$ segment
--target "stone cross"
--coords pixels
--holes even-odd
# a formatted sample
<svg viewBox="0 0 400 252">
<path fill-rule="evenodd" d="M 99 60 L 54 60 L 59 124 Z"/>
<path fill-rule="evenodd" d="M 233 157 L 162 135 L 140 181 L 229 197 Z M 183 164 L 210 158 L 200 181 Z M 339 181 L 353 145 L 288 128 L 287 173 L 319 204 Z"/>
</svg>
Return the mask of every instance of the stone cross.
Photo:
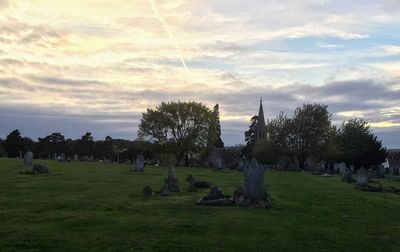
<svg viewBox="0 0 400 252">
<path fill-rule="evenodd" d="M 369 178 L 368 171 L 363 167 L 361 167 L 361 168 L 357 170 L 357 185 L 363 187 L 367 186 L 368 184 L 368 176 Z"/>
<path fill-rule="evenodd" d="M 168 173 L 168 177 L 166 181 L 166 185 L 169 190 L 169 191 L 174 192 L 179 192 L 180 190 L 180 185 L 177 177 L 176 174 L 175 170 L 173 166 L 172 165 L 169 169 Z"/>
</svg>

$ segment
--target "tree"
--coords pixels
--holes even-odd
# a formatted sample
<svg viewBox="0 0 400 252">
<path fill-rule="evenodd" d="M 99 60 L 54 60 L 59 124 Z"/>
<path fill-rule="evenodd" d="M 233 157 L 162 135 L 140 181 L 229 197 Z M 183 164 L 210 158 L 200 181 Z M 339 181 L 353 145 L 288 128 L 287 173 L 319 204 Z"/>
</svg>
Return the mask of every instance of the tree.
<svg viewBox="0 0 400 252">
<path fill-rule="evenodd" d="M 77 148 L 80 155 L 83 155 L 90 156 L 94 154 L 94 140 L 92 135 L 90 132 L 86 132 L 81 138 L 80 140 L 77 140 Z"/>
<path fill-rule="evenodd" d="M 0 157 L 5 157 L 6 156 L 6 152 L 3 147 L 4 143 L 4 139 L 3 141 L 0 137 Z"/>
<path fill-rule="evenodd" d="M 279 160 L 279 153 L 275 146 L 272 142 L 268 141 L 264 142 L 258 142 L 253 146 L 252 151 L 252 157 L 256 158 L 257 160 L 258 161 L 264 164 L 276 164 Z"/>
<path fill-rule="evenodd" d="M 249 130 L 245 132 L 245 137 L 246 147 L 243 148 L 242 153 L 243 155 L 247 156 L 252 153 L 252 149 L 256 141 L 256 128 L 258 120 L 258 116 L 256 115 L 254 115 L 250 120 Z"/>
<path fill-rule="evenodd" d="M 148 137 L 154 142 L 161 145 L 171 153 L 176 154 L 176 165 L 178 165 L 184 157 L 190 152 L 198 153 L 206 150 L 209 139 L 214 138 L 209 134 L 214 134 L 215 130 L 210 130 L 210 127 L 214 127 L 214 117 L 211 110 L 201 103 L 193 102 L 179 102 L 162 103 L 155 109 L 147 109 L 147 112 L 143 113 L 139 128 L 138 134 L 140 139 Z"/>
<path fill-rule="evenodd" d="M 381 141 L 378 141 L 376 136 L 372 132 L 369 126 L 367 121 L 360 119 L 352 119 L 347 122 L 343 122 L 343 123 L 338 132 L 339 152 L 340 150 L 339 159 L 349 164 L 353 164 L 357 168 L 363 166 L 366 168 L 384 162 L 387 156 L 386 149 L 382 147 Z"/>
<path fill-rule="evenodd" d="M 39 157 L 47 157 L 48 155 L 52 156 L 54 152 L 60 154 L 67 151 L 67 143 L 66 143 L 64 135 L 63 136 L 60 132 L 56 132 L 42 138 L 38 138 L 38 144 L 37 149 Z"/>
<path fill-rule="evenodd" d="M 17 129 L 8 134 L 4 143 L 4 148 L 10 158 L 14 158 L 19 156 L 20 152 L 24 152 L 24 149 L 23 140 L 21 136 L 21 134 L 18 129 Z"/>
<path fill-rule="evenodd" d="M 275 119 L 270 122 L 268 126 L 270 141 L 275 145 L 277 150 L 282 154 L 286 155 L 290 158 L 292 162 L 298 161 L 300 168 L 303 169 L 307 158 L 313 155 L 321 155 L 321 150 L 323 150 L 328 142 L 332 130 L 331 123 L 331 115 L 328 111 L 326 105 L 318 104 L 304 104 L 303 106 L 296 109 L 292 118 L 288 118 L 283 112 Z"/>
</svg>

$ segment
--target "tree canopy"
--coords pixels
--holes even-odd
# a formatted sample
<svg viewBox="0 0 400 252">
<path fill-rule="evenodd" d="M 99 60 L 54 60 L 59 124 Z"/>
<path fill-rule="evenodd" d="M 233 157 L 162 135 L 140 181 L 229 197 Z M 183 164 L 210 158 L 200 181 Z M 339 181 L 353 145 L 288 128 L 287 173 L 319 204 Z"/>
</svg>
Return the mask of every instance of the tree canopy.
<svg viewBox="0 0 400 252">
<path fill-rule="evenodd" d="M 387 156 L 386 149 L 382 147 L 381 141 L 378 141 L 376 136 L 372 132 L 369 126 L 367 121 L 360 119 L 352 119 L 346 122 L 343 122 L 342 126 L 339 128 L 337 137 L 339 145 L 339 153 L 338 155 L 340 159 L 349 164 L 354 164 L 358 168 L 362 166 L 368 168 L 372 165 L 378 164 L 384 162 Z"/>
<path fill-rule="evenodd" d="M 289 117 L 282 112 L 274 119 L 270 121 L 267 127 L 269 132 L 269 137 L 268 141 L 275 145 L 275 149 L 284 155 L 287 155 L 293 162 L 298 161 L 300 168 L 304 168 L 305 162 L 310 155 L 320 154 L 321 150 L 326 146 L 332 129 L 331 124 L 331 115 L 328 111 L 326 105 L 318 104 L 304 104 L 303 106 L 295 109 L 293 117 Z"/>
<path fill-rule="evenodd" d="M 210 142 L 214 143 L 217 135 L 215 127 L 216 127 L 215 117 L 210 109 L 201 103 L 193 102 L 179 102 L 174 102 L 162 103 L 154 109 L 147 109 L 147 112 L 143 113 L 139 126 L 139 130 L 138 134 L 140 138 L 148 138 L 152 141 L 161 145 L 169 152 L 175 154 L 176 158 L 176 164 L 179 164 L 186 154 L 190 152 L 194 152 L 198 153 L 206 150 Z"/>
<path fill-rule="evenodd" d="M 13 157 L 11 158 L 18 157 L 20 153 L 20 152 L 24 152 L 29 147 L 23 142 L 25 142 L 21 135 L 21 134 L 18 129 L 11 131 L 7 136 L 6 139 L 4 143 L 4 148 L 8 155 L 8 157 Z"/>
</svg>

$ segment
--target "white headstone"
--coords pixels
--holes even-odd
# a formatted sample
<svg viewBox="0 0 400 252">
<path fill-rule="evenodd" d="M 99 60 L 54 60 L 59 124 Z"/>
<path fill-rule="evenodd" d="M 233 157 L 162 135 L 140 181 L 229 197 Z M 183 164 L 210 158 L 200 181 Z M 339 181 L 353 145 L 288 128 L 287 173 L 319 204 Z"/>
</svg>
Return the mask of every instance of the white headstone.
<svg viewBox="0 0 400 252">
<path fill-rule="evenodd" d="M 29 151 L 25 153 L 24 156 L 24 165 L 28 166 L 32 166 L 34 155 L 31 151 Z"/>
<path fill-rule="evenodd" d="M 357 185 L 363 187 L 368 185 L 369 175 L 368 176 L 368 171 L 363 167 L 361 167 L 361 168 L 357 170 Z"/>
<path fill-rule="evenodd" d="M 347 170 L 347 167 L 345 163 L 343 162 L 342 161 L 339 165 L 339 173 L 343 175 Z"/>
<path fill-rule="evenodd" d="M 216 158 L 215 163 L 215 168 L 219 169 L 223 169 L 223 162 L 221 158 Z"/>
<path fill-rule="evenodd" d="M 134 171 L 137 172 L 144 172 L 145 159 L 143 155 L 138 155 L 136 159 L 136 165 Z"/>
</svg>

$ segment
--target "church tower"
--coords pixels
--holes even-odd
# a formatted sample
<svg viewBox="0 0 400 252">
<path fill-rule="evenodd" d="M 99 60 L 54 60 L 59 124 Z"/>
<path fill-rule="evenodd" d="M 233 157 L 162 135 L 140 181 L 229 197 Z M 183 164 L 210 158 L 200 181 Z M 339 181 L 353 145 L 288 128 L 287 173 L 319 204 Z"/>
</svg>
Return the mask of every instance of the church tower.
<svg viewBox="0 0 400 252">
<path fill-rule="evenodd" d="M 255 131 L 255 142 L 264 141 L 266 141 L 267 137 L 266 126 L 263 109 L 262 102 L 262 97 L 260 100 L 260 103 L 258 117 L 257 123 Z"/>
</svg>

